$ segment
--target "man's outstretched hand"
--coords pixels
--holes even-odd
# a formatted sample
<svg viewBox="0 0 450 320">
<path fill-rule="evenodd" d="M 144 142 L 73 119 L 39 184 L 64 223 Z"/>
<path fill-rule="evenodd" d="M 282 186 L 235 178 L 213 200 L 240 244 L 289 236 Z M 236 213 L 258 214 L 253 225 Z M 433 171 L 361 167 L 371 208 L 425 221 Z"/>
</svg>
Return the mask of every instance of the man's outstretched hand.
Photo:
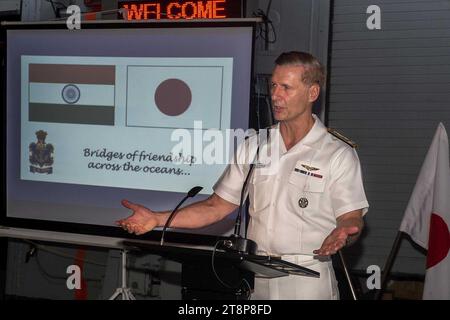
<svg viewBox="0 0 450 320">
<path fill-rule="evenodd" d="M 322 256 L 326 256 L 334 254 L 346 245 L 347 240 L 349 236 L 357 234 L 360 230 L 357 226 L 351 226 L 349 227 L 338 227 L 333 230 L 330 234 L 324 241 L 320 249 L 314 250 L 313 253 Z"/>
<path fill-rule="evenodd" d="M 136 235 L 140 235 L 152 230 L 154 228 L 158 226 L 158 221 L 157 216 L 154 212 L 147 208 L 141 205 L 132 203 L 127 200 L 122 200 L 121 202 L 123 206 L 129 209 L 133 210 L 133 214 L 126 218 L 116 221 L 116 224 L 124 229 L 130 233 L 135 233 Z"/>
</svg>

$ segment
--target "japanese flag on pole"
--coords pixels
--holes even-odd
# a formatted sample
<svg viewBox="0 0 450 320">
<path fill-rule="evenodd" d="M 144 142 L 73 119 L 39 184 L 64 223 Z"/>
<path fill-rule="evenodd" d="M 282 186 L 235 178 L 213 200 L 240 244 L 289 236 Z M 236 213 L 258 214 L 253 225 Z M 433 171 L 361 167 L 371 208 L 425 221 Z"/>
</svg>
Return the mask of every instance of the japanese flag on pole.
<svg viewBox="0 0 450 320">
<path fill-rule="evenodd" d="M 427 256 L 426 271 L 423 299 L 450 299 L 450 234 L 449 230 L 450 222 L 450 177 L 448 137 L 444 126 L 440 122 L 421 169 L 402 221 L 399 231 L 407 232 L 417 244 L 428 250 Z"/>
</svg>

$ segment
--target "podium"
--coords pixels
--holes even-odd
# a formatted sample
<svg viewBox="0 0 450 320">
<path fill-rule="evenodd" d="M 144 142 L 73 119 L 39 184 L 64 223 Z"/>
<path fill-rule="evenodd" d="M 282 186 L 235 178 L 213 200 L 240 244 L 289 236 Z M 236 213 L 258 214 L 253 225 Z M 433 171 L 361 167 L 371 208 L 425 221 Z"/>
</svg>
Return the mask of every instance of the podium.
<svg viewBox="0 0 450 320">
<path fill-rule="evenodd" d="M 216 299 L 245 300 L 249 298 L 249 290 L 253 288 L 255 276 L 270 278 L 282 277 L 291 274 L 310 277 L 321 277 L 318 272 L 274 257 L 239 253 L 240 252 L 221 251 L 205 246 L 195 246 L 183 244 L 168 243 L 162 246 L 154 242 L 142 240 L 127 240 L 122 243 L 126 250 L 141 253 L 158 255 L 180 263 L 182 267 L 181 279 L 182 295 L 182 300 L 212 300 Z"/>
</svg>

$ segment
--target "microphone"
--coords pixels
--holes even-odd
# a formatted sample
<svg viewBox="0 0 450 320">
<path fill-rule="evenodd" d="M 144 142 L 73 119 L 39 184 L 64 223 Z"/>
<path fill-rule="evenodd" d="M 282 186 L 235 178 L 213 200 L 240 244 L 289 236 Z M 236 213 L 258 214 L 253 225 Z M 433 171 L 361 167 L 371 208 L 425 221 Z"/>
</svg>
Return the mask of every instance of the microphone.
<svg viewBox="0 0 450 320">
<path fill-rule="evenodd" d="M 256 254 L 257 249 L 257 245 L 254 241 L 240 236 L 240 230 L 242 218 L 242 210 L 243 204 L 247 197 L 245 196 L 248 184 L 254 168 L 255 162 L 259 159 L 259 155 L 260 145 L 258 145 L 255 157 L 250 165 L 249 171 L 244 182 L 241 192 L 240 203 L 237 216 L 235 222 L 234 234 L 227 240 L 223 240 L 222 245 L 218 248 L 228 251 L 237 251 L 241 253 L 250 254 Z M 269 130 L 267 139 L 271 135 Z"/>
<path fill-rule="evenodd" d="M 230 236 L 230 238 L 226 240 L 223 240 L 222 245 L 218 248 L 228 251 L 236 251 L 240 253 L 251 254 L 256 254 L 257 249 L 257 245 L 254 241 L 240 236 L 240 229 L 242 217 L 242 209 L 245 195 L 248 183 L 250 177 L 254 167 L 254 163 L 252 163 L 242 188 L 241 193 L 240 203 L 237 216 L 235 222 L 234 234 Z"/>
<path fill-rule="evenodd" d="M 171 213 L 164 226 L 163 229 L 161 238 L 160 243 L 161 247 L 164 243 L 164 237 L 166 229 L 169 227 L 171 222 L 175 216 L 179 207 L 189 198 L 196 196 L 203 188 L 204 187 L 196 186 L 189 190 L 187 194 L 180 202 Z"/>
<path fill-rule="evenodd" d="M 221 246 L 217 247 L 226 251 L 236 251 L 240 253 L 249 254 L 256 254 L 257 248 L 257 244 L 252 240 L 240 236 L 241 217 L 242 215 L 241 213 L 243 204 L 243 200 L 249 176 L 253 168 L 253 163 L 250 168 L 249 174 L 248 174 L 243 186 L 241 193 L 241 198 L 237 216 L 235 224 L 235 230 L 233 235 L 231 235 L 229 239 L 223 241 Z"/>
</svg>

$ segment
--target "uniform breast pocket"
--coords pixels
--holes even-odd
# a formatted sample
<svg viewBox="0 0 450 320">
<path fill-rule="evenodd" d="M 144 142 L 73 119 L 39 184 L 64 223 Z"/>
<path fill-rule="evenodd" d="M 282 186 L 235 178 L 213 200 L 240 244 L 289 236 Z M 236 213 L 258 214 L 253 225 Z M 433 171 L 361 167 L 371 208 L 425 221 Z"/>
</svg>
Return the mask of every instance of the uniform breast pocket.
<svg viewBox="0 0 450 320">
<path fill-rule="evenodd" d="M 325 182 L 323 178 L 309 177 L 308 178 L 305 186 L 305 190 L 306 192 L 317 193 L 323 193 L 325 188 Z"/>
<path fill-rule="evenodd" d="M 300 209 L 311 209 L 318 208 L 319 203 L 322 199 L 323 194 L 325 189 L 325 183 L 324 178 L 319 178 L 305 175 L 297 172 L 293 172 L 289 178 L 289 192 L 291 199 L 292 203 L 292 207 L 296 209 L 296 211 Z"/>
<path fill-rule="evenodd" d="M 325 188 L 325 179 L 322 177 L 318 177 L 310 176 L 295 171 L 291 173 L 289 179 L 289 183 L 293 186 L 302 191 L 316 193 L 322 193 Z"/>
<path fill-rule="evenodd" d="M 270 205 L 271 198 L 270 195 L 272 190 L 271 189 L 269 175 L 255 175 L 251 182 L 249 186 L 250 207 L 253 214 L 256 214 Z"/>
<path fill-rule="evenodd" d="M 298 191 L 304 190 L 307 180 L 307 176 L 304 175 L 295 171 L 291 173 L 288 180 L 291 187 L 295 188 Z"/>
</svg>

